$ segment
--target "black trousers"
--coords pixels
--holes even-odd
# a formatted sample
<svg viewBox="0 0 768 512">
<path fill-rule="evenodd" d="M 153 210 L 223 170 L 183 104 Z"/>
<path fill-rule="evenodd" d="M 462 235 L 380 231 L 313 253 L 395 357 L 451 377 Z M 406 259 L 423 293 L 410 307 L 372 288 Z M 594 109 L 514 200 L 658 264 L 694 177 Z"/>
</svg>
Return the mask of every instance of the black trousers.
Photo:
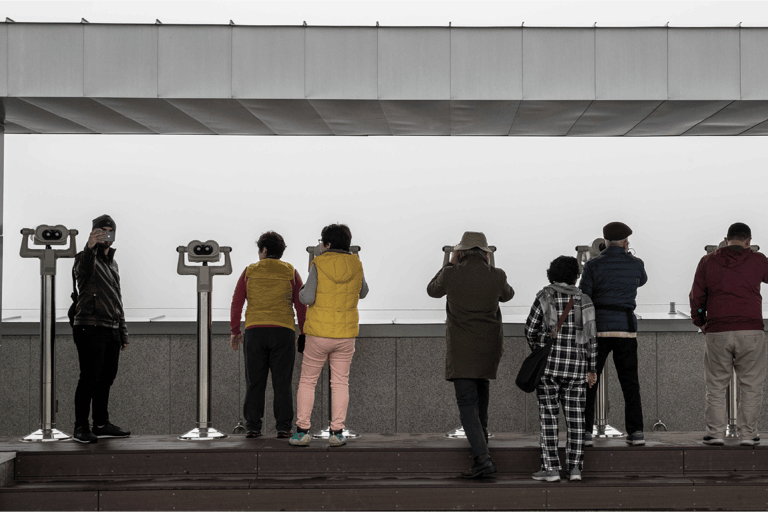
<svg viewBox="0 0 768 512">
<path fill-rule="evenodd" d="M 597 367 L 598 383 L 609 354 L 613 351 L 613 359 L 617 372 L 625 403 L 625 427 L 628 434 L 643 430 L 643 418 L 638 373 L 637 342 L 636 338 L 604 338 L 598 337 L 598 346 Z M 597 394 L 597 384 L 591 388 L 587 388 L 585 415 L 585 432 L 591 434 L 593 430 L 595 409 L 595 402 Z"/>
<path fill-rule="evenodd" d="M 74 326 L 73 331 L 74 340 L 77 348 L 80 370 L 79 378 L 75 394 L 75 427 L 88 426 L 89 422 L 89 415 L 92 405 L 92 413 L 93 425 L 104 426 L 109 420 L 108 405 L 110 390 L 117 373 L 121 346 L 120 330 L 103 327 L 91 326 Z"/>
<path fill-rule="evenodd" d="M 282 327 L 258 327 L 245 330 L 243 351 L 245 364 L 246 390 L 243 412 L 246 423 L 246 431 L 261 431 L 265 407 L 265 396 L 268 374 L 271 370 L 274 395 L 273 408 L 277 431 L 290 431 L 294 417 L 292 381 L 295 353 L 295 330 Z"/>
<path fill-rule="evenodd" d="M 461 423 L 472 449 L 473 457 L 489 456 L 485 433 L 487 432 L 488 420 L 489 388 L 489 379 L 453 379 L 457 403 L 459 410 Z"/>
</svg>

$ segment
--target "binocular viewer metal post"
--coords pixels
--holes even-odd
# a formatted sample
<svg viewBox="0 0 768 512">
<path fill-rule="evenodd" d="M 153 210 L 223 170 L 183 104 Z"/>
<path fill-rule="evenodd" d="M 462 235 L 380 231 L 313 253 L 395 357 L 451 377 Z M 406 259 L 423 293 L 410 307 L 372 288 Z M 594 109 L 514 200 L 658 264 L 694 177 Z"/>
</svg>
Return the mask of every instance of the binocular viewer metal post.
<svg viewBox="0 0 768 512">
<path fill-rule="evenodd" d="M 55 289 L 56 259 L 61 258 L 73 258 L 77 255 L 76 242 L 77 230 L 70 230 L 62 225 L 41 225 L 33 229 L 25 228 L 21 230 L 22 238 L 20 253 L 21 258 L 40 258 L 41 292 L 41 318 L 40 322 L 41 354 L 41 365 L 40 429 L 24 437 L 21 441 L 30 442 L 46 442 L 70 439 L 72 437 L 54 428 L 57 405 L 55 390 Z M 44 249 L 31 249 L 28 244 L 31 237 L 34 245 L 44 246 Z M 69 244 L 69 248 L 56 250 L 51 246 L 62 246 Z"/>
<path fill-rule="evenodd" d="M 211 296 L 213 275 L 231 275 L 232 269 L 230 255 L 231 247 L 220 247 L 218 243 L 212 240 L 204 242 L 195 239 L 186 246 L 176 247 L 179 254 L 177 269 L 178 275 L 195 275 L 197 279 L 197 290 L 198 294 L 197 313 L 198 374 L 197 397 L 197 427 L 178 437 L 182 440 L 210 440 L 228 437 L 212 427 L 211 416 L 211 377 L 212 355 L 211 343 L 212 329 Z M 207 265 L 219 261 L 221 254 L 224 254 L 224 265 L 216 266 Z M 203 265 L 188 265 L 184 262 L 186 253 L 190 262 L 201 263 Z"/>
</svg>

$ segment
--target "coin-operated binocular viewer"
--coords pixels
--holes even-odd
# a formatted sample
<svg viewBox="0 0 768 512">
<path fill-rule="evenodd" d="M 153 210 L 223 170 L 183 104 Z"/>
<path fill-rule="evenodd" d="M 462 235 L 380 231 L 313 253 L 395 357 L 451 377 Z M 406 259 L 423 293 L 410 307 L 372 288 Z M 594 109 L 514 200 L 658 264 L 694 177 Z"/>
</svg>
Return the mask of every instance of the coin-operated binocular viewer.
<svg viewBox="0 0 768 512">
<path fill-rule="evenodd" d="M 725 438 L 738 438 L 739 435 L 737 423 L 738 407 L 740 400 L 740 392 L 735 367 L 732 369 L 731 380 L 726 393 L 726 408 L 728 415 Z M 719 245 L 709 245 L 705 246 L 706 253 L 710 254 L 719 249 L 727 246 L 727 241 L 723 240 Z M 706 311 L 699 310 L 698 313 L 702 318 L 701 318 L 706 324 Z M 750 248 L 753 251 L 759 251 L 760 247 L 756 245 L 751 245 Z"/>
<path fill-rule="evenodd" d="M 41 343 L 41 387 L 40 410 L 40 429 L 23 438 L 22 441 L 31 442 L 44 442 L 70 439 L 71 436 L 55 429 L 55 418 L 57 407 L 55 388 L 55 290 L 56 260 L 60 258 L 74 258 L 77 252 L 75 238 L 78 230 L 69 230 L 62 225 L 51 226 L 41 225 L 34 229 L 21 229 L 22 239 L 20 254 L 22 258 L 40 258 L 41 292 L 41 310 L 40 321 Z M 46 247 L 43 249 L 29 249 L 29 237 L 33 238 L 33 244 Z M 63 246 L 69 244 L 67 249 L 54 250 L 51 246 Z"/>
<path fill-rule="evenodd" d="M 332 400 L 331 377 L 330 367 L 329 369 L 328 374 L 328 416 L 329 426 L 316 432 L 316 433 L 312 435 L 313 438 L 328 439 L 330 438 L 330 423 L 333 417 L 332 410 Z M 315 246 L 308 246 L 306 249 L 309 255 L 308 270 L 310 269 L 314 258 L 322 254 L 322 242 Z M 344 437 L 352 439 L 359 438 L 360 434 L 352 430 L 345 428 L 343 432 Z M 360 246 L 352 245 L 349 250 L 351 253 L 359 256 Z"/>
<path fill-rule="evenodd" d="M 179 275 L 195 275 L 197 279 L 197 292 L 198 296 L 197 311 L 198 380 L 197 385 L 197 427 L 178 437 L 182 440 L 209 440 L 228 437 L 212 427 L 211 416 L 211 334 L 212 321 L 211 306 L 212 279 L 214 275 L 229 275 L 232 271 L 230 256 L 231 247 L 221 247 L 213 240 L 202 242 L 195 240 L 184 246 L 176 247 L 179 254 L 177 270 Z M 224 254 L 225 264 L 220 266 L 208 266 L 219 261 L 221 254 Z M 186 253 L 190 263 L 202 263 L 202 265 L 186 265 L 184 256 Z"/>
<path fill-rule="evenodd" d="M 453 439 L 466 439 L 466 434 L 462 425 L 444 434 L 445 437 Z M 443 261 L 443 267 L 445 267 L 449 262 L 454 251 L 454 246 L 450 245 L 447 245 L 442 248 L 444 254 Z M 495 256 L 496 246 L 488 246 L 491 250 L 489 262 L 491 266 L 495 266 Z M 495 437 L 489 430 L 488 434 L 488 438 Z"/>
</svg>

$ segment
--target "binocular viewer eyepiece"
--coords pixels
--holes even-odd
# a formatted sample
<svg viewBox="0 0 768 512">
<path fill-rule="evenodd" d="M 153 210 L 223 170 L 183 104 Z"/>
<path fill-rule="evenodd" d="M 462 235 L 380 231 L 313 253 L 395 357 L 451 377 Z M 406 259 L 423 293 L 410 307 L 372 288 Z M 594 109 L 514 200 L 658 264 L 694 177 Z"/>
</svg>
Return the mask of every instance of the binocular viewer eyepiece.
<svg viewBox="0 0 768 512">
<path fill-rule="evenodd" d="M 22 229 L 20 234 L 27 236 L 32 236 L 34 245 L 50 246 L 55 245 L 67 245 L 70 232 L 64 225 L 40 225 L 34 229 Z M 78 233 L 76 230 L 72 230 L 74 235 Z"/>
<path fill-rule="evenodd" d="M 221 252 L 223 252 L 218 243 L 212 240 L 202 242 L 198 240 L 194 240 L 185 247 L 180 245 L 177 249 L 178 252 L 186 252 L 190 262 L 207 263 L 214 263 L 220 261 Z"/>
</svg>

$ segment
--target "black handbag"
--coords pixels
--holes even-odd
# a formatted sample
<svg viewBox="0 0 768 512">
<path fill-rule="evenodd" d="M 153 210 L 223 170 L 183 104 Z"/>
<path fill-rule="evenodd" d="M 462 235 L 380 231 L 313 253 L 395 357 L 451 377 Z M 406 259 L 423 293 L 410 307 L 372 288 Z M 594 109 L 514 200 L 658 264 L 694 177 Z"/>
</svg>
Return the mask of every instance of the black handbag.
<svg viewBox="0 0 768 512">
<path fill-rule="evenodd" d="M 73 287 L 73 291 L 71 295 L 72 303 L 68 310 L 68 316 L 70 325 L 73 329 L 76 310 L 78 299 L 78 293 L 74 269 L 74 265 L 72 271 Z"/>
<path fill-rule="evenodd" d="M 573 306 L 574 301 L 573 296 L 567 304 L 562 314 L 559 319 L 555 330 L 551 331 L 548 341 L 544 346 L 534 350 L 526 358 L 523 362 L 516 378 L 516 385 L 523 391 L 528 393 L 535 391 L 540 382 L 546 367 L 547 360 L 551 350 L 552 344 L 557 337 L 559 331 Z"/>
</svg>

